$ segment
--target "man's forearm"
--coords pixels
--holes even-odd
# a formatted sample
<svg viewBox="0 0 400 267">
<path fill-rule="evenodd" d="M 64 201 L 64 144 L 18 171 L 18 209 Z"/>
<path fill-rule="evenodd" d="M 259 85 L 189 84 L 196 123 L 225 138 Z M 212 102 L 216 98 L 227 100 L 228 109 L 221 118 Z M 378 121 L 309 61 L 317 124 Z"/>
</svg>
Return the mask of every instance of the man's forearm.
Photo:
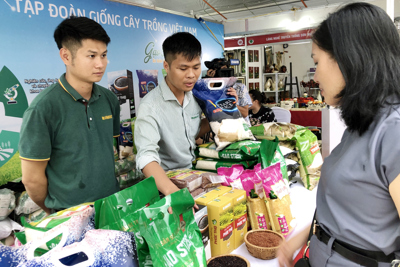
<svg viewBox="0 0 400 267">
<path fill-rule="evenodd" d="M 23 183 L 27 192 L 31 199 L 47 213 L 50 214 L 50 210 L 44 204 L 45 199 L 48 193 L 48 183 L 45 171 L 47 165 L 47 161 L 35 161 L 21 160 L 22 179 L 22 183 Z"/>
<path fill-rule="evenodd" d="M 148 164 L 144 167 L 142 171 L 146 178 L 153 176 L 155 180 L 158 190 L 164 194 L 164 195 L 168 195 L 173 193 L 179 190 L 179 188 L 174 184 L 173 184 L 167 176 L 165 172 L 162 168 L 158 163 L 154 161 Z"/>
<path fill-rule="evenodd" d="M 48 193 L 47 191 L 48 189 L 47 179 L 48 178 L 44 177 L 40 179 L 37 179 L 37 182 L 33 183 L 29 183 L 25 182 L 24 185 L 27 192 L 30 198 L 40 207 L 47 213 L 50 214 L 50 209 L 47 208 L 44 203 Z"/>
<path fill-rule="evenodd" d="M 199 138 L 203 138 L 205 134 L 209 132 L 211 129 L 209 123 L 209 121 L 205 118 L 201 120 L 200 129 L 200 130 L 196 138 L 196 139 Z"/>
</svg>

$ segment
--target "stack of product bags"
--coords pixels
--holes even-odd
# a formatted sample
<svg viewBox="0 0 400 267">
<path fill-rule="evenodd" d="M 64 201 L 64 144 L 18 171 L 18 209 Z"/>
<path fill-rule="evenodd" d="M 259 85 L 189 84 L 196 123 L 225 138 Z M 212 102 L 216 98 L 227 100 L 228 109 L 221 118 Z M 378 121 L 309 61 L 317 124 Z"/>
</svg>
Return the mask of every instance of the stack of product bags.
<svg viewBox="0 0 400 267">
<path fill-rule="evenodd" d="M 285 161 L 279 148 L 278 142 L 263 140 L 260 149 L 260 164 L 258 164 L 252 169 L 248 169 L 244 170 L 241 166 L 224 167 L 218 169 L 218 174 L 225 175 L 228 185 L 235 189 L 241 189 L 246 191 L 247 199 L 247 212 L 250 223 L 252 229 L 271 229 L 281 234 L 286 237 L 290 234 L 296 225 L 296 221 L 291 212 L 291 203 L 288 178 L 286 170 Z"/>
<path fill-rule="evenodd" d="M 144 178 L 142 174 L 136 170 L 136 155 L 137 151 L 134 142 L 134 138 L 133 134 L 134 132 L 135 118 L 126 120 L 120 122 L 120 135 L 118 139 L 118 143 L 114 138 L 114 147 L 115 169 L 115 174 L 118 181 L 120 185 L 120 189 L 124 189 L 137 183 Z"/>
<path fill-rule="evenodd" d="M 259 126 L 252 127 L 250 128 L 252 132 L 257 138 L 262 139 L 273 140 L 278 137 L 281 149 L 286 158 L 291 160 L 288 165 L 293 165 L 293 164 L 293 160 L 299 164 L 299 171 L 302 182 L 307 189 L 312 190 L 316 187 L 319 181 L 321 168 L 323 161 L 317 138 L 308 128 L 290 123 L 279 123 L 276 122 L 272 123 L 265 123 Z M 292 153 L 294 148 L 298 153 Z M 294 168 L 287 168 L 292 171 L 296 168 L 292 167 Z"/>
</svg>

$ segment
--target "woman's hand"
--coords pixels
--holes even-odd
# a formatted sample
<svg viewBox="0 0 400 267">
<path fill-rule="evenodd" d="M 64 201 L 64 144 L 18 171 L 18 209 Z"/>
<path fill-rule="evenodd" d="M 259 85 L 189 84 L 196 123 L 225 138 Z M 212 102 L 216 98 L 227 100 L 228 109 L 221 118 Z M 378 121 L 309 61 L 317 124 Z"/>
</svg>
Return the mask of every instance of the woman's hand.
<svg viewBox="0 0 400 267">
<path fill-rule="evenodd" d="M 290 239 L 288 241 L 284 240 L 279 249 L 277 253 L 278 262 L 280 267 L 288 267 L 292 266 L 293 258 L 293 256 L 297 249 L 301 248 L 307 241 L 309 232 L 311 225 L 309 227 L 305 227 L 302 231 L 295 236 L 294 236 Z"/>
</svg>

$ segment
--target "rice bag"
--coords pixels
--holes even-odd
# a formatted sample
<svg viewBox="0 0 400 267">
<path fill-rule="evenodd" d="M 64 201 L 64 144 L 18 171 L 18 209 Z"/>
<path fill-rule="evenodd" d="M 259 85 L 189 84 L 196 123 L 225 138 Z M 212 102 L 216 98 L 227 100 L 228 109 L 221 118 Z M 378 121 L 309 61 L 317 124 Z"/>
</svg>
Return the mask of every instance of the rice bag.
<svg viewBox="0 0 400 267">
<path fill-rule="evenodd" d="M 260 160 L 262 168 L 263 169 L 278 162 L 280 163 L 281 170 L 282 176 L 283 177 L 286 184 L 289 185 L 289 181 L 287 171 L 286 163 L 285 159 L 282 154 L 278 145 L 279 143 L 277 138 L 276 137 L 274 141 L 266 140 L 262 140 L 260 150 Z"/>
<path fill-rule="evenodd" d="M 36 211 L 41 209 L 29 196 L 25 190 L 24 192 L 22 192 L 18 198 L 17 203 L 15 210 L 15 214 L 18 215 L 22 214 L 20 213 L 26 214 L 30 214 Z"/>
<path fill-rule="evenodd" d="M 218 152 L 215 145 L 213 142 L 200 145 L 196 148 L 196 152 L 197 156 L 202 157 L 219 159 L 240 160 L 249 160 L 258 158 L 258 153 L 260 146 L 261 142 L 257 141 L 245 140 L 230 144 L 229 146 Z"/>
<path fill-rule="evenodd" d="M 250 221 L 251 229 L 253 230 L 260 229 L 264 229 L 271 230 L 271 224 L 269 218 L 269 217 L 264 200 L 258 197 L 253 198 L 249 196 L 247 198 L 247 205 L 248 217 Z"/>
<path fill-rule="evenodd" d="M 309 130 L 305 128 L 296 132 L 295 136 L 296 138 L 296 147 L 299 152 L 301 160 L 299 170 L 300 168 L 300 176 L 303 183 L 305 187 L 309 190 L 313 190 L 319 182 L 323 160 L 318 143 L 317 137 Z"/>
<path fill-rule="evenodd" d="M 151 256 L 154 266 L 174 266 L 179 267 L 194 266 L 192 267 L 206 266 L 206 256 L 202 240 L 202 236 L 194 217 L 192 209 L 194 201 L 188 190 L 186 188 L 166 196 L 166 197 L 147 207 L 134 213 L 137 219 L 133 221 L 134 230 L 140 232 L 149 245 Z M 168 213 L 168 207 L 172 207 L 173 214 Z"/>
<path fill-rule="evenodd" d="M 204 170 L 208 170 L 217 171 L 219 168 L 224 167 L 230 167 L 234 165 L 241 165 L 245 168 L 247 169 L 253 167 L 257 162 L 257 160 L 239 161 L 238 162 L 225 160 L 208 159 L 204 158 L 198 158 L 195 165 L 195 169 Z"/>
<path fill-rule="evenodd" d="M 92 221 L 94 213 L 94 208 L 91 207 L 91 203 L 85 203 L 57 212 L 43 218 L 42 220 L 27 222 L 24 217 L 21 217 L 21 222 L 26 231 L 23 232 L 15 233 L 19 241 L 23 244 L 42 239 L 49 232 L 60 232 L 60 234 L 49 240 L 40 243 L 37 250 L 35 250 L 35 255 L 39 256 L 54 248 L 66 238 L 67 238 L 66 245 L 71 244 L 82 239 L 87 231 L 94 228 Z M 68 233 L 68 238 L 63 233 Z"/>
<path fill-rule="evenodd" d="M 0 189 L 0 221 L 6 219 L 11 212 L 15 209 L 16 205 L 15 200 L 15 196 L 13 191 L 9 189 L 5 188 L 4 189 Z"/>
<path fill-rule="evenodd" d="M 294 138 L 295 134 L 298 129 L 306 129 L 305 127 L 289 123 L 281 122 L 268 122 L 270 123 L 265 123 L 259 126 L 250 127 L 252 132 L 255 136 L 262 136 L 263 139 L 274 140 L 276 136 L 279 140 L 291 140 Z"/>
<path fill-rule="evenodd" d="M 296 225 L 296 221 L 292 214 L 291 209 L 292 202 L 289 193 L 289 189 L 282 177 L 280 163 L 277 163 L 264 169 L 257 173 L 262 180 L 265 197 L 265 204 L 268 212 L 272 230 L 282 234 L 285 237 L 289 235 L 292 231 Z"/>
<path fill-rule="evenodd" d="M 5 220 L 0 221 L 0 240 L 3 239 L 7 238 L 13 231 L 20 231 L 24 228 L 23 227 L 9 218 L 3 219 Z"/>
<path fill-rule="evenodd" d="M 236 82 L 237 78 L 233 77 L 228 78 L 202 79 L 197 81 L 192 91 L 195 98 L 209 122 L 211 129 L 214 134 L 214 138 L 216 145 L 216 150 L 219 151 L 228 145 L 234 142 L 248 139 L 251 140 L 255 140 L 255 139 L 246 122 L 242 117 L 241 114 L 236 105 L 236 98 L 227 94 L 229 88 L 231 88 Z M 221 87 L 212 88 L 210 83 L 222 83 Z"/>
</svg>

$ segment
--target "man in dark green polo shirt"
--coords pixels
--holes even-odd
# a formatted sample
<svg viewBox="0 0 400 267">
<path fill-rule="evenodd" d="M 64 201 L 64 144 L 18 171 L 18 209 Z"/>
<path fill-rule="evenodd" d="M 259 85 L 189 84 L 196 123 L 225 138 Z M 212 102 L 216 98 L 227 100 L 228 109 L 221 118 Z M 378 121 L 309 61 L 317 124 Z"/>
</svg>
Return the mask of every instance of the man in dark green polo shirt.
<svg viewBox="0 0 400 267">
<path fill-rule="evenodd" d="M 90 19 L 83 17 L 72 17 L 63 21 L 54 32 L 54 38 L 60 51 L 60 56 L 66 67 L 66 73 L 61 76 L 58 82 L 41 92 L 32 102 L 24 115 L 20 135 L 19 151 L 22 162 L 22 181 L 31 199 L 48 213 L 53 209 L 64 209 L 82 203 L 94 201 L 117 192 L 119 188 L 114 172 L 113 137 L 119 136 L 119 125 L 120 107 L 116 96 L 110 91 L 96 84 L 103 77 L 107 64 L 107 45 L 111 40 L 101 25 Z"/>
</svg>

